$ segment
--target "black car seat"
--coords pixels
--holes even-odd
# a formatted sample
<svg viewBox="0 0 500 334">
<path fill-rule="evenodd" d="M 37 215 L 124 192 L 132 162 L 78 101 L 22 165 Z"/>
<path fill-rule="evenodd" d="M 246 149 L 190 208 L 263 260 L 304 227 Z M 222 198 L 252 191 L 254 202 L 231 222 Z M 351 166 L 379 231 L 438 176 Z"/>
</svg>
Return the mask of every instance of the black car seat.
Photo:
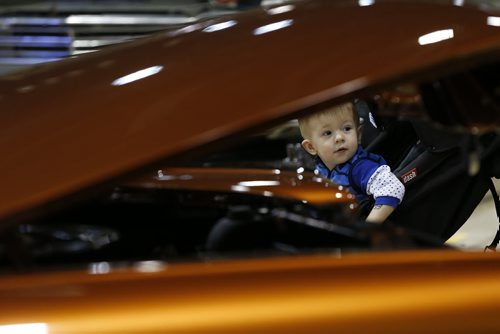
<svg viewBox="0 0 500 334">
<path fill-rule="evenodd" d="M 431 234 L 445 241 L 455 233 L 467 220 L 489 189 L 498 197 L 491 179 L 496 173 L 483 167 L 492 165 L 491 163 L 481 164 L 481 162 L 496 156 L 493 152 L 498 152 L 500 145 L 499 135 L 490 134 L 479 137 L 445 130 L 428 121 L 390 121 L 378 126 L 376 132 L 372 130 L 373 124 L 365 122 L 364 129 L 371 129 L 363 134 L 363 144 L 367 150 L 382 155 L 405 186 L 406 190 L 405 196 L 401 204 L 391 216 L 390 221 L 406 227 Z M 372 106 L 365 102 L 359 100 L 355 105 L 361 118 L 371 114 Z"/>
</svg>

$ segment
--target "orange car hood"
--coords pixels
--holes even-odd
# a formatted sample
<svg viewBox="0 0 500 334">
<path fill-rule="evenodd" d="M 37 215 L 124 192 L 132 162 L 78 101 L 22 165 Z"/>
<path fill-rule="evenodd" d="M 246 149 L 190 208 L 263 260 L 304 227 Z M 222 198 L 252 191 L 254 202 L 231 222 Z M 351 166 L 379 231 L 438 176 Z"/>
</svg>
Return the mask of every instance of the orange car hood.
<svg viewBox="0 0 500 334">
<path fill-rule="evenodd" d="M 220 191 L 225 193 L 230 192 L 236 192 L 261 196 L 286 198 L 291 200 L 302 201 L 317 205 L 341 203 L 354 210 L 357 206 L 355 198 L 347 189 L 330 182 L 309 172 L 304 172 L 303 168 L 296 171 L 257 169 L 193 168 L 165 168 L 157 171 L 157 175 L 153 176 L 149 174 L 126 182 L 125 185 L 145 189 L 175 189 Z"/>
<path fill-rule="evenodd" d="M 325 1 L 298 2 L 284 11 L 260 9 L 237 15 L 220 17 L 173 31 L 167 31 L 148 38 L 5 77 L 0 80 L 0 155 L 0 220 L 12 221 L 37 208 L 146 166 L 155 166 L 183 152 L 211 143 L 222 143 L 222 139 L 246 129 L 296 116 L 307 107 L 323 101 L 345 97 L 356 91 L 381 84 L 461 58 L 470 57 L 500 48 L 500 29 L 486 24 L 488 14 L 473 8 L 425 3 L 420 1 L 399 3 L 378 1 L 372 6 L 359 6 L 356 1 Z M 453 29 L 456 33 L 453 39 L 424 46 L 416 43 L 420 36 L 442 29 Z"/>
<path fill-rule="evenodd" d="M 27 327 L 15 333 L 27 333 L 29 325 L 42 327 L 37 331 L 32 329 L 29 333 L 72 334 L 101 333 L 360 333 L 498 333 L 498 300 L 500 296 L 498 254 L 429 251 L 421 252 L 377 253 L 342 257 L 341 261 L 333 254 L 329 255 L 212 262 L 204 264 L 169 264 L 158 262 L 136 263 L 134 267 L 121 268 L 99 263 L 89 265 L 87 272 L 70 272 L 6 277 L 0 278 L 0 324 L 22 324 Z M 13 327 L 9 331 L 2 326 L 5 333 L 14 333 Z"/>
</svg>

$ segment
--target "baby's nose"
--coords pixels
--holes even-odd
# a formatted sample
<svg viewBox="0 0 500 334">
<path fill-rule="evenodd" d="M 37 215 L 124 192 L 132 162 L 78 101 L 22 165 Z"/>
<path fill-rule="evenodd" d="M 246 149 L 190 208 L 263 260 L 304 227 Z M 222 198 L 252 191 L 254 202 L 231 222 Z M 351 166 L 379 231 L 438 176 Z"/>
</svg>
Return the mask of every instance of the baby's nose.
<svg viewBox="0 0 500 334">
<path fill-rule="evenodd" d="M 336 143 L 340 143 L 344 142 L 344 137 L 341 133 L 337 133 L 335 136 L 335 141 Z"/>
</svg>

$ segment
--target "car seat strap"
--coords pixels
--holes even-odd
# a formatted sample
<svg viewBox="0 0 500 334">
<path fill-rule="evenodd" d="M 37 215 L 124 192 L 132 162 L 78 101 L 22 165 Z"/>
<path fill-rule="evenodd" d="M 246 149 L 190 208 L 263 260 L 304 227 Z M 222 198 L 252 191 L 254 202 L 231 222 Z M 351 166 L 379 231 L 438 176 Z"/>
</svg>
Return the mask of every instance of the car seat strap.
<svg viewBox="0 0 500 334">
<path fill-rule="evenodd" d="M 492 194 L 495 206 L 497 217 L 500 223 L 500 201 L 499 196 L 496 190 L 493 180 L 490 177 L 489 182 L 489 188 Z M 498 229 L 494 238 L 490 245 L 485 247 L 485 252 L 488 251 L 492 251 L 496 252 L 496 249 L 500 239 L 500 226 L 499 224 L 499 229 Z"/>
</svg>

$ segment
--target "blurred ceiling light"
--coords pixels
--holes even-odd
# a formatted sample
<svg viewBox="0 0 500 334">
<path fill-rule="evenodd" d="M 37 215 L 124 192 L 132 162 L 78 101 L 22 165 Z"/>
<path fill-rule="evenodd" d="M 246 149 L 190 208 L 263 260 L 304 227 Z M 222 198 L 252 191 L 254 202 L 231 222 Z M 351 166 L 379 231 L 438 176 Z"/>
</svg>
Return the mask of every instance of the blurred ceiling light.
<svg viewBox="0 0 500 334">
<path fill-rule="evenodd" d="M 237 24 L 238 23 L 234 20 L 229 20 L 231 21 L 227 21 L 211 25 L 207 27 L 202 30 L 204 32 L 214 32 L 226 29 L 231 27 Z"/>
<path fill-rule="evenodd" d="M 358 5 L 361 6 L 370 6 L 374 4 L 375 2 L 375 0 L 358 0 Z"/>
<path fill-rule="evenodd" d="M 48 328 L 47 324 L 43 323 L 29 323 L 27 324 L 23 324 L 1 325 L 0 328 L 0 334 L 48 334 Z"/>
<path fill-rule="evenodd" d="M 292 5 L 283 5 L 285 6 L 273 7 L 275 8 L 270 8 L 266 10 L 269 15 L 274 15 L 283 13 L 291 11 L 296 7 Z"/>
<path fill-rule="evenodd" d="M 44 26 L 60 26 L 65 24 L 65 20 L 61 18 L 31 17 L 4 17 L 0 19 L 0 26 L 5 26 L 5 27 L 17 25 L 22 25 L 35 26 L 39 25 Z"/>
<path fill-rule="evenodd" d="M 454 0 L 453 3 L 455 6 L 463 6 L 465 2 L 465 0 Z"/>
<path fill-rule="evenodd" d="M 83 48 L 98 47 L 106 45 L 112 43 L 106 42 L 103 43 L 103 42 L 99 40 L 74 40 L 76 41 L 72 41 L 72 47 L 77 48 Z"/>
<path fill-rule="evenodd" d="M 418 42 L 421 45 L 425 45 L 439 42 L 445 40 L 450 39 L 454 37 L 454 33 L 453 29 L 444 29 L 446 30 L 441 30 L 430 33 L 419 37 Z"/>
<path fill-rule="evenodd" d="M 65 24 L 93 24 L 112 25 L 135 24 L 162 24 L 166 25 L 179 24 L 189 24 L 197 21 L 196 17 L 174 16 L 140 15 L 69 15 L 65 20 Z"/>
<path fill-rule="evenodd" d="M 248 187 L 271 186 L 276 186 L 280 185 L 280 182 L 278 181 L 244 181 L 238 183 L 239 186 Z"/>
<path fill-rule="evenodd" d="M 490 16 L 487 19 L 487 24 L 491 26 L 500 27 L 500 17 Z"/>
<path fill-rule="evenodd" d="M 285 20 L 270 24 L 263 26 L 260 27 L 254 30 L 254 35 L 260 35 L 275 31 L 281 29 L 285 28 L 293 24 L 293 20 L 291 19 L 287 19 L 289 20 Z"/>
<path fill-rule="evenodd" d="M 115 80 L 112 83 L 113 86 L 118 86 L 125 85 L 132 82 L 151 76 L 156 74 L 160 72 L 163 68 L 163 66 L 153 66 L 148 68 L 126 75 Z"/>
</svg>

